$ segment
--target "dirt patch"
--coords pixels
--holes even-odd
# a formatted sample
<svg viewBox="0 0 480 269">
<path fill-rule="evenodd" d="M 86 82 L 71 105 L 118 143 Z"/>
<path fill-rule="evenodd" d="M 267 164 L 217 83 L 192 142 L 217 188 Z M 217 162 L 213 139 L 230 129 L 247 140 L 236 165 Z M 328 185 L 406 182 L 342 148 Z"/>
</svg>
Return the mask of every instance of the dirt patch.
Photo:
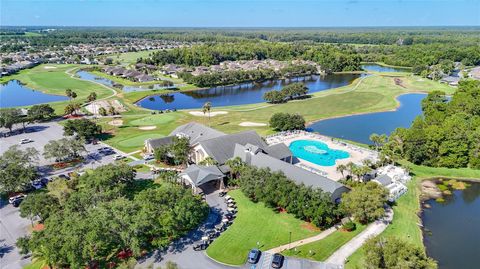
<svg viewBox="0 0 480 269">
<path fill-rule="evenodd" d="M 153 130 L 157 128 L 156 126 L 142 126 L 137 128 L 140 130 Z"/>
<path fill-rule="evenodd" d="M 268 125 L 264 123 L 250 122 L 243 122 L 239 124 L 239 126 L 246 127 L 261 127 L 266 126 Z"/>
<path fill-rule="evenodd" d="M 123 124 L 123 120 L 119 119 L 115 119 L 107 123 L 110 125 L 115 126 L 122 126 Z"/>
<path fill-rule="evenodd" d="M 436 183 L 430 180 L 423 180 L 421 184 L 422 193 L 421 196 L 421 200 L 425 201 L 426 200 L 433 199 L 437 199 L 442 198 L 442 192 L 438 187 Z"/>
<path fill-rule="evenodd" d="M 306 222 L 301 225 L 301 228 L 311 231 L 313 231 L 318 232 L 322 230 L 311 223 Z"/>
<path fill-rule="evenodd" d="M 224 115 L 229 113 L 226 111 L 216 111 L 208 113 L 204 113 L 201 111 L 191 111 L 188 113 L 194 116 L 209 117 L 209 116 L 212 117 L 219 115 Z"/>
</svg>

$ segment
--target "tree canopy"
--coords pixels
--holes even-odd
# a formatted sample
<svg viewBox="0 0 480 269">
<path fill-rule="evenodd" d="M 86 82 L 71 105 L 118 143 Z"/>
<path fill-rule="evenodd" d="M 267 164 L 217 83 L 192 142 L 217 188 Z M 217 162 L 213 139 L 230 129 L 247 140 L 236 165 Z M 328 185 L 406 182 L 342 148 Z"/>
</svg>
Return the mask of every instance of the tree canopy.
<svg viewBox="0 0 480 269">
<path fill-rule="evenodd" d="M 52 196 L 50 192 L 36 195 L 31 198 L 32 202 L 26 200 L 21 206 L 22 213 L 29 216 L 36 215 L 41 216 L 45 228 L 40 231 L 34 231 L 30 237 L 21 239 L 21 245 L 46 262 L 49 266 L 57 268 L 82 268 L 95 265 L 106 267 L 109 262 L 119 263 L 120 253 L 131 253 L 134 257 L 138 257 L 145 251 L 168 245 L 171 241 L 181 236 L 198 225 L 208 215 L 208 206 L 198 197 L 192 195 L 190 190 L 171 183 L 153 184 L 144 184 L 134 181 L 134 172 L 132 168 L 126 165 L 106 165 L 80 176 L 76 182 L 72 183 L 72 190 L 63 203 L 57 202 L 57 196 Z M 34 205 L 32 201 L 37 201 L 41 204 L 48 200 L 51 207 L 41 207 Z"/>
<path fill-rule="evenodd" d="M 86 140 L 88 140 L 96 136 L 97 135 L 101 134 L 102 130 L 101 126 L 90 120 L 86 119 L 77 119 L 73 120 L 69 120 L 65 122 L 64 127 L 64 135 L 71 136 L 76 135 Z"/>
<path fill-rule="evenodd" d="M 353 216 L 358 221 L 365 224 L 373 221 L 385 215 L 384 204 L 386 203 L 388 196 L 388 190 L 379 184 L 372 182 L 368 182 L 363 184 L 358 184 L 349 192 L 343 194 L 342 199 L 341 208 L 347 213 Z"/>
<path fill-rule="evenodd" d="M 305 128 L 305 122 L 304 117 L 298 114 L 293 114 L 278 112 L 280 113 L 275 113 L 270 119 L 269 124 L 272 129 L 279 131 L 300 130 L 304 130 Z"/>
<path fill-rule="evenodd" d="M 34 148 L 27 148 L 22 151 L 18 145 L 12 146 L 0 156 L 0 193 L 7 193 L 22 191 L 36 178 L 37 174 L 35 166 L 34 167 L 35 162 L 38 158 L 38 151 Z"/>
<path fill-rule="evenodd" d="M 480 82 L 472 80 L 462 81 L 450 101 L 444 93 L 439 91 L 432 91 L 422 102 L 423 116 L 416 117 L 410 128 L 397 128 L 390 136 L 387 143 L 382 148 L 383 152 L 390 156 L 397 156 L 405 158 L 414 163 L 428 166 L 457 168 L 462 167 L 480 168 Z"/>
</svg>

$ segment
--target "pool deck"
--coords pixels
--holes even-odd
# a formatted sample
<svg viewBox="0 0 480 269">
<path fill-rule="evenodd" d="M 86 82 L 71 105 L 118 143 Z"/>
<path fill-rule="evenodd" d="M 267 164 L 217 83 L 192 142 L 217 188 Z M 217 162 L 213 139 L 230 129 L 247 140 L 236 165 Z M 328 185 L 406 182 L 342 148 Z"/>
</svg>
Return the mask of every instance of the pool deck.
<svg viewBox="0 0 480 269">
<path fill-rule="evenodd" d="M 342 179 L 342 175 L 335 168 L 340 164 L 346 164 L 350 162 L 360 165 L 364 159 L 370 159 L 374 160 L 378 158 L 376 152 L 368 149 L 363 148 L 337 140 L 336 139 L 324 136 L 314 133 L 305 132 L 296 132 L 267 138 L 267 143 L 272 144 L 283 143 L 288 146 L 293 142 L 299 140 L 310 140 L 323 142 L 331 149 L 346 151 L 350 154 L 350 157 L 343 159 L 337 159 L 335 165 L 331 166 L 323 166 L 298 158 L 298 162 L 294 165 L 300 166 L 305 169 L 314 168 L 312 169 L 322 171 L 326 173 L 324 176 L 336 181 Z"/>
</svg>

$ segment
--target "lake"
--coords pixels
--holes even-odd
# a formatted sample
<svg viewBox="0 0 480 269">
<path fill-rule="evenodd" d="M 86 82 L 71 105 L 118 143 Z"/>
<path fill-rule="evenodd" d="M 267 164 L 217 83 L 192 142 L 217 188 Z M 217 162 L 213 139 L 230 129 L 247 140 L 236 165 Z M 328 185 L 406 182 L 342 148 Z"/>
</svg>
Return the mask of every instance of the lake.
<svg viewBox="0 0 480 269">
<path fill-rule="evenodd" d="M 367 71 L 380 72 L 410 72 L 410 69 L 406 68 L 396 67 L 389 67 L 376 64 L 363 64 L 365 65 L 361 65 L 362 69 Z"/>
<path fill-rule="evenodd" d="M 425 202 L 432 208 L 424 209 L 422 215 L 424 230 L 431 232 L 424 232 L 424 243 L 426 247 L 428 255 L 438 261 L 440 269 L 472 269 L 479 268 L 480 260 L 480 237 L 479 233 L 480 223 L 480 183 L 469 183 L 472 185 L 464 190 L 455 190 L 451 196 L 445 196 L 445 202 L 439 203 L 432 199 Z"/>
<path fill-rule="evenodd" d="M 308 130 L 320 133 L 324 135 L 345 139 L 367 144 L 371 144 L 369 138 L 372 133 L 383 134 L 389 135 L 396 127 L 409 127 L 417 115 L 422 115 L 421 102 L 426 96 L 426 94 L 404 94 L 397 98 L 401 105 L 397 110 L 384 112 L 348 116 L 318 121 L 308 126 Z"/>
<path fill-rule="evenodd" d="M 109 87 L 113 87 L 115 83 L 112 80 L 98 76 L 86 71 L 78 71 L 76 74 L 78 77 L 84 80 L 95 82 L 105 85 Z M 178 87 L 179 85 L 168 86 L 164 86 L 160 84 L 149 84 L 151 85 L 133 86 L 123 86 L 122 84 L 122 91 L 127 92 L 131 92 L 144 91 L 166 89 Z"/>
<path fill-rule="evenodd" d="M 269 80 L 258 83 L 244 83 L 232 86 L 224 86 L 192 91 L 150 96 L 141 100 L 136 104 L 142 107 L 155 110 L 174 109 L 196 109 L 200 108 L 207 102 L 211 102 L 212 107 L 240 105 L 264 102 L 263 95 L 266 91 L 279 90 L 290 83 L 299 82 L 304 82 L 309 89 L 309 93 L 317 92 L 347 85 L 357 78 L 364 76 L 366 74 L 334 74 L 336 75 L 298 77 L 290 79 L 285 79 Z"/>
<path fill-rule="evenodd" d="M 21 106 L 26 106 L 30 105 L 47 103 L 51 102 L 62 101 L 68 100 L 68 97 L 64 96 L 47 94 L 42 92 L 31 89 L 23 85 L 17 80 L 11 80 L 4 84 L 0 84 L 0 108 L 14 107 Z"/>
</svg>

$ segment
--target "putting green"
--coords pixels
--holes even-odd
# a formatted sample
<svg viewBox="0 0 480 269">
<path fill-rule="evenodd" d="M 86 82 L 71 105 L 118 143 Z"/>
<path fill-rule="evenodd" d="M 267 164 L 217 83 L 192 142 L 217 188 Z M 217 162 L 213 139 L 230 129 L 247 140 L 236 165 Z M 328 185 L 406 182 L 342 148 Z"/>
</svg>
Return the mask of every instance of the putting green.
<svg viewBox="0 0 480 269">
<path fill-rule="evenodd" d="M 130 122 L 131 125 L 142 126 L 157 125 L 170 123 L 178 118 L 173 114 L 156 114 L 158 115 L 153 115 L 138 119 L 134 120 Z"/>
</svg>

